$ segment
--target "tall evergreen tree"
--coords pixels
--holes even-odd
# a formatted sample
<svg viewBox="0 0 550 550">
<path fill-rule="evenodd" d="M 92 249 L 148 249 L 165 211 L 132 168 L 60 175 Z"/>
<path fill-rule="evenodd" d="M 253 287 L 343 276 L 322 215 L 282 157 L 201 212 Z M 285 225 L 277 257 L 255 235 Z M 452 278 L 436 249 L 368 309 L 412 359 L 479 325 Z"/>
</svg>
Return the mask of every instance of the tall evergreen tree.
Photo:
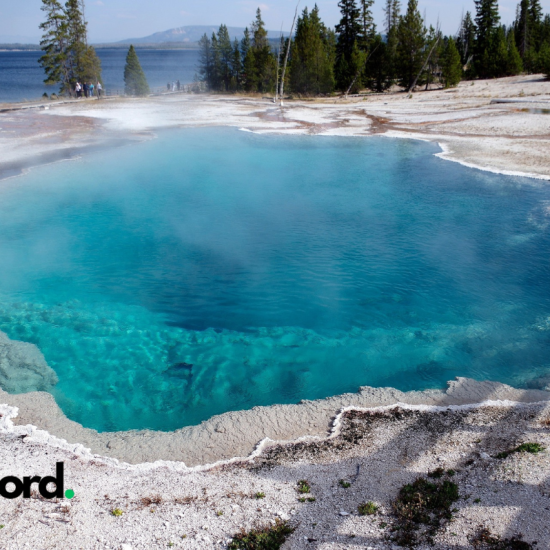
<svg viewBox="0 0 550 550">
<path fill-rule="evenodd" d="M 46 12 L 46 21 L 39 26 L 45 32 L 41 44 L 44 54 L 39 61 L 46 71 L 46 83 L 61 83 L 61 93 L 70 93 L 77 81 L 95 82 L 101 79 L 101 64 L 94 48 L 88 45 L 87 34 L 87 24 L 84 17 L 84 0 L 68 0 L 63 7 L 58 0 L 42 0 L 42 10 Z"/>
<path fill-rule="evenodd" d="M 334 88 L 333 59 L 333 41 L 329 36 L 329 32 L 319 17 L 319 9 L 316 5 L 310 14 L 306 7 L 297 22 L 292 54 L 292 60 L 290 68 L 289 83 L 291 90 L 300 94 L 313 95 L 324 94 L 332 92 Z"/>
<path fill-rule="evenodd" d="M 516 44 L 515 33 L 512 27 L 507 34 L 506 38 L 507 42 L 507 54 L 506 71 L 508 76 L 512 76 L 520 74 L 523 70 L 523 65 L 521 57 Z"/>
<path fill-rule="evenodd" d="M 222 24 L 218 32 L 217 40 L 217 44 L 219 60 L 219 72 L 221 87 L 222 91 L 228 91 L 230 90 L 233 73 L 233 61 L 234 55 L 233 48 L 227 27 Z"/>
<path fill-rule="evenodd" d="M 355 0 L 340 0 L 338 4 L 341 10 L 342 17 L 340 21 L 336 26 L 336 32 L 338 36 L 336 50 L 336 65 L 335 69 L 336 83 L 339 90 L 347 90 L 349 86 L 362 66 L 362 60 L 358 58 L 358 41 L 360 40 L 362 31 L 360 10 L 357 5 Z"/>
<path fill-rule="evenodd" d="M 476 35 L 477 29 L 470 13 L 468 10 L 462 19 L 456 43 L 456 47 L 460 53 L 462 65 L 465 66 L 471 64 L 472 59 L 475 51 Z"/>
<path fill-rule="evenodd" d="M 454 87 L 458 85 L 462 78 L 462 60 L 453 38 L 449 38 L 444 50 L 442 68 L 442 76 L 445 87 L 446 88 Z"/>
<path fill-rule="evenodd" d="M 365 66 L 364 83 L 366 87 L 377 92 L 382 92 L 386 90 L 392 85 L 394 77 L 393 70 L 393 60 L 390 55 L 390 49 L 387 41 L 380 34 L 376 34 L 371 45 L 371 50 L 369 53 L 368 61 Z"/>
<path fill-rule="evenodd" d="M 199 76 L 206 84 L 210 90 L 213 86 L 213 61 L 212 42 L 205 33 L 199 42 Z"/>
<path fill-rule="evenodd" d="M 41 48 L 44 53 L 39 61 L 46 73 L 45 83 L 49 85 L 60 83 L 62 93 L 70 88 L 70 73 L 67 60 L 67 44 L 68 40 L 66 15 L 61 4 L 58 0 L 42 0 L 42 5 L 41 9 L 46 15 L 46 19 L 39 27 L 44 33 L 40 44 Z"/>
<path fill-rule="evenodd" d="M 398 26 L 401 9 L 401 4 L 400 0 L 386 0 L 384 9 L 385 15 L 385 29 L 388 36 L 389 37 L 390 32 Z"/>
<path fill-rule="evenodd" d="M 139 59 L 133 45 L 131 45 L 126 58 L 126 63 L 124 71 L 125 91 L 126 95 L 139 96 L 147 96 L 150 92 L 149 86 L 146 77 L 140 64 Z"/>
<path fill-rule="evenodd" d="M 376 26 L 374 22 L 374 18 L 372 12 L 372 7 L 374 3 L 374 0 L 359 0 L 360 15 L 361 31 L 359 39 L 359 46 L 365 51 L 369 51 L 372 43 L 376 34 Z"/>
<path fill-rule="evenodd" d="M 379 67 L 378 74 L 387 73 L 388 87 L 393 84 L 396 78 L 397 46 L 398 41 L 397 36 L 397 29 L 401 15 L 401 5 L 400 0 L 386 0 L 385 9 L 386 47 L 382 48 L 385 50 L 383 56 L 378 56 L 378 60 L 384 63 L 384 67 Z"/>
<path fill-rule="evenodd" d="M 87 48 L 87 26 L 81 8 L 80 0 L 67 0 L 65 7 L 66 18 L 67 22 L 67 38 L 68 42 L 67 49 L 68 60 L 71 71 L 71 80 L 75 82 L 82 79 L 82 74 L 84 70 L 85 57 Z"/>
<path fill-rule="evenodd" d="M 239 89 L 241 85 L 243 68 L 242 65 L 241 51 L 239 42 L 236 38 L 233 44 L 232 67 L 232 82 L 231 89 L 235 91 Z"/>
<path fill-rule="evenodd" d="M 496 59 L 493 55 L 497 55 L 500 49 L 502 54 L 502 36 L 498 33 L 500 18 L 498 0 L 475 0 L 476 12 L 476 18 L 475 18 L 477 30 L 476 47 L 476 59 L 475 61 L 477 74 L 484 78 L 495 76 Z"/>
<path fill-rule="evenodd" d="M 544 42 L 541 48 L 540 53 L 540 61 L 541 71 L 545 74 L 546 78 L 550 80 L 550 42 Z"/>
<path fill-rule="evenodd" d="M 418 0 L 409 0 L 406 14 L 400 19 L 397 31 L 398 46 L 397 47 L 397 67 L 399 84 L 406 89 L 410 88 L 424 65 L 426 53 L 425 51 L 427 30 L 425 28 L 423 19 L 418 9 Z"/>
<path fill-rule="evenodd" d="M 244 60 L 245 87 L 248 91 L 263 92 L 274 91 L 275 85 L 277 66 L 276 59 L 272 52 L 267 36 L 267 32 L 261 14 L 260 8 L 257 9 L 256 18 L 251 27 L 252 33 L 250 46 Z"/>
</svg>

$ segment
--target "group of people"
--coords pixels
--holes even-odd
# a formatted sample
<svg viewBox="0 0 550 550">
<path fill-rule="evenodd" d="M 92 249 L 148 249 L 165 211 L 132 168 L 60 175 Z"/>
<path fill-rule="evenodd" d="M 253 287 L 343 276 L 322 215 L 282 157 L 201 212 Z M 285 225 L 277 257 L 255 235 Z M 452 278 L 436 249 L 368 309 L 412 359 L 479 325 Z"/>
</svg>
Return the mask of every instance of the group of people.
<svg viewBox="0 0 550 550">
<path fill-rule="evenodd" d="M 168 92 L 173 91 L 171 92 L 180 91 L 181 89 L 181 84 L 179 80 L 175 81 L 171 83 L 173 84 L 167 83 L 167 90 Z"/>
<path fill-rule="evenodd" d="M 77 98 L 83 98 L 81 97 L 89 98 L 94 98 L 94 93 L 97 94 L 98 99 L 101 97 L 103 90 L 101 83 L 98 81 L 96 85 L 92 83 L 83 83 L 77 82 L 75 86 L 75 93 Z"/>
</svg>

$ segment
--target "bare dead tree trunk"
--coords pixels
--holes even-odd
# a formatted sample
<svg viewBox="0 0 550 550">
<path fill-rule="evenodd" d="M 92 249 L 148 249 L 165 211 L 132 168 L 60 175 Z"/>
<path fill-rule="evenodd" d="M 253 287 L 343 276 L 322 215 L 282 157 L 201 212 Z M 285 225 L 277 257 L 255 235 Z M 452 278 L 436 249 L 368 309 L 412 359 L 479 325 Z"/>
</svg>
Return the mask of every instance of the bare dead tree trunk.
<svg viewBox="0 0 550 550">
<path fill-rule="evenodd" d="M 274 103 L 277 103 L 278 98 L 279 84 L 280 61 L 281 43 L 282 45 L 283 35 L 282 28 L 281 27 L 281 32 L 279 45 L 277 49 L 277 62 L 276 83 L 276 92 L 275 96 Z"/>
<path fill-rule="evenodd" d="M 297 3 L 296 9 L 294 18 L 290 33 L 289 40 L 285 57 L 283 68 L 281 81 L 280 96 L 281 99 L 280 106 L 283 107 L 284 95 L 284 84 L 287 65 L 289 56 L 293 33 L 297 17 L 299 4 L 300 2 Z"/>
<path fill-rule="evenodd" d="M 412 93 L 411 92 L 416 86 L 418 80 L 420 76 L 425 69 L 435 49 L 439 42 L 440 38 L 440 36 L 438 36 L 427 57 L 420 71 L 417 75 L 412 84 L 409 88 L 408 93 Z"/>
</svg>

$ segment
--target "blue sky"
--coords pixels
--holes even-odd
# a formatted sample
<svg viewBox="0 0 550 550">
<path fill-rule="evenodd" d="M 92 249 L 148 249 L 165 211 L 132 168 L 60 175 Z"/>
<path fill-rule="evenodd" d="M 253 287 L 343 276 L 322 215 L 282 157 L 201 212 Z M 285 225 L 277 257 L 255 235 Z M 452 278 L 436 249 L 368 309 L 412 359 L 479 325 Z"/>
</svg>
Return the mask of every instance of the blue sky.
<svg viewBox="0 0 550 550">
<path fill-rule="evenodd" d="M 155 32 L 186 25 L 210 25 L 224 23 L 230 26 L 244 26 L 250 23 L 258 6 L 262 8 L 264 19 L 270 30 L 279 30 L 282 23 L 289 30 L 296 0 L 87 0 L 87 14 L 91 41 L 96 42 L 112 41 L 149 35 Z M 7 37 L 36 38 L 40 35 L 37 27 L 41 20 L 41 0 L 0 0 L 0 42 Z M 474 10 L 474 0 L 419 0 L 420 10 L 426 13 L 428 23 L 435 24 L 439 16 L 443 32 L 454 35 L 462 10 Z M 339 18 L 338 0 L 317 0 L 323 20 L 330 26 L 334 26 Z M 514 19 L 516 6 L 519 0 L 501 0 L 500 5 L 503 22 L 508 23 Z M 376 0 L 374 9 L 377 21 L 382 27 L 382 12 L 383 0 Z M 312 7 L 316 1 L 301 0 L 301 9 L 305 6 Z M 546 13 L 550 12 L 550 0 L 541 0 Z"/>
</svg>

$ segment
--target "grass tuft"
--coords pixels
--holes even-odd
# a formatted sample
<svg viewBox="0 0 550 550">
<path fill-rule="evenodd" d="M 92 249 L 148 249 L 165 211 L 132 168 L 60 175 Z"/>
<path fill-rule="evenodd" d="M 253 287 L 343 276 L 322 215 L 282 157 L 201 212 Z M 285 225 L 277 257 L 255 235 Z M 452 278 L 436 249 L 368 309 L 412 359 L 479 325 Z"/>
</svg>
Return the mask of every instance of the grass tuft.
<svg viewBox="0 0 550 550">
<path fill-rule="evenodd" d="M 346 489 L 350 487 L 351 487 L 351 483 L 346 481 L 344 479 L 338 480 L 341 487 Z"/>
<path fill-rule="evenodd" d="M 310 493 L 311 489 L 309 484 L 307 480 L 299 480 L 297 483 L 298 489 L 297 489 L 299 493 L 305 494 Z"/>
<path fill-rule="evenodd" d="M 515 448 L 508 451 L 505 451 L 497 454 L 494 458 L 500 459 L 504 459 L 514 453 L 525 453 L 525 452 L 533 454 L 537 454 L 545 450 L 545 447 L 538 443 L 534 443 L 528 442 L 530 443 L 524 443 Z"/>
<path fill-rule="evenodd" d="M 358 506 L 358 511 L 361 516 L 369 515 L 373 515 L 379 510 L 379 506 L 378 506 L 374 503 L 372 501 L 368 501 L 368 502 L 363 503 Z"/>
<path fill-rule="evenodd" d="M 234 536 L 232 542 L 228 545 L 228 550 L 279 550 L 289 535 L 293 533 L 295 529 L 289 526 L 288 523 L 277 519 L 275 525 L 268 526 L 246 532 L 243 530 L 238 534 Z"/>
<path fill-rule="evenodd" d="M 121 510 L 122 509 L 116 508 L 111 511 L 112 516 L 119 517 L 123 515 L 123 511 Z"/>
</svg>

